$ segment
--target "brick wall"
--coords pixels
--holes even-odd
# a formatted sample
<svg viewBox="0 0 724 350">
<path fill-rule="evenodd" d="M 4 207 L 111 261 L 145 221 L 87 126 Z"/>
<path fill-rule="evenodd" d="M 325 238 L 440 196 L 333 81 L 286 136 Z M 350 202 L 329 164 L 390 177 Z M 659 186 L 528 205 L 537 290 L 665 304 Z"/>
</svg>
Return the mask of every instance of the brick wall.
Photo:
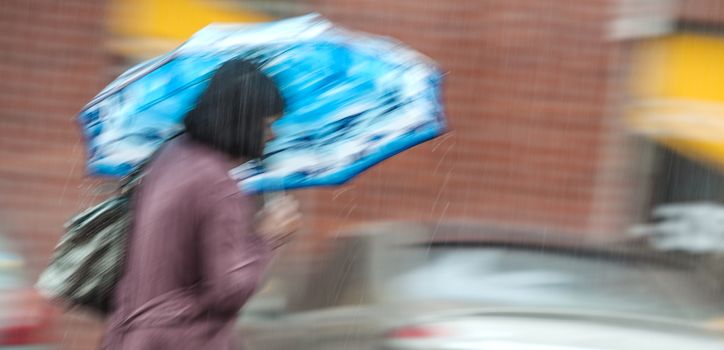
<svg viewBox="0 0 724 350">
<path fill-rule="evenodd" d="M 2 0 L 0 6 L 0 234 L 14 237 L 28 258 L 31 273 L 36 273 L 46 261 L 57 239 L 64 221 L 73 213 L 95 199 L 89 190 L 94 181 L 83 181 L 82 145 L 73 118 L 78 109 L 106 83 L 103 73 L 106 65 L 103 46 L 104 34 L 104 0 Z M 59 336 L 63 337 L 68 349 L 78 349 L 81 343 L 94 344 L 96 336 L 91 331 L 94 324 L 77 315 L 71 315 L 59 326 Z"/>
<path fill-rule="evenodd" d="M 614 136 L 621 128 L 610 120 L 619 117 L 611 105 L 618 97 L 610 92 L 621 85 L 617 70 L 626 59 L 626 48 L 620 42 L 609 40 L 607 32 L 615 1 L 429 1 L 319 0 L 313 2 L 315 9 L 334 20 L 354 28 L 395 37 L 437 60 L 446 72 L 445 99 L 451 130 L 448 135 L 389 160 L 344 188 L 316 191 L 310 195 L 315 227 L 322 232 L 332 232 L 353 222 L 403 218 L 432 220 L 460 218 L 582 233 L 616 232 L 625 222 L 626 213 L 619 204 L 626 203 L 629 183 L 614 175 L 626 170 L 626 162 L 611 162 L 609 158 L 626 155 L 610 146 L 622 142 Z"/>
</svg>

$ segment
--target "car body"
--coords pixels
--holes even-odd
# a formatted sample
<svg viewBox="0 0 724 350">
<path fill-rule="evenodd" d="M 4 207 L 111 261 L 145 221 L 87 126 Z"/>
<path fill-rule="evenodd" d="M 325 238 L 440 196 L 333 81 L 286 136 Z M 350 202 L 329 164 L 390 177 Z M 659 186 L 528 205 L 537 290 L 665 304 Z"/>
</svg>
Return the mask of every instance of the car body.
<svg viewBox="0 0 724 350">
<path fill-rule="evenodd" d="M 509 350 L 627 350 L 644 348 L 661 349 L 724 349 L 724 336 L 711 325 L 724 316 L 724 304 L 714 276 L 703 275 L 696 261 L 679 259 L 638 246 L 586 242 L 581 236 L 512 230 L 466 223 L 445 223 L 423 224 L 402 222 L 362 227 L 329 242 L 330 246 L 320 256 L 286 254 L 271 272 L 267 288 L 252 299 L 243 312 L 239 326 L 246 349 L 442 350 L 484 349 Z"/>
<path fill-rule="evenodd" d="M 52 349 L 52 310 L 35 292 L 26 270 L 25 261 L 8 239 L 0 235 L 0 350 L 47 350 Z"/>
</svg>

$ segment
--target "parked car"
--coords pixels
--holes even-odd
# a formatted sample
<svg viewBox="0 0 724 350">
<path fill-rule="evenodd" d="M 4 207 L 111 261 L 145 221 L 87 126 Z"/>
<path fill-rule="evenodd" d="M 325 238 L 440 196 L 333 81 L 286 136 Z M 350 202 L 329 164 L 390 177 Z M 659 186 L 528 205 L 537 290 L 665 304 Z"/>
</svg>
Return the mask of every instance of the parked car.
<svg viewBox="0 0 724 350">
<path fill-rule="evenodd" d="M 724 334 L 712 326 L 724 316 L 724 299 L 718 282 L 698 268 L 696 261 L 677 258 L 637 246 L 588 243 L 579 236 L 553 234 L 549 232 L 525 232 L 461 223 L 416 224 L 412 223 L 391 223 L 360 228 L 333 241 L 319 257 L 283 254 L 270 274 L 266 288 L 249 302 L 238 325 L 247 350 L 292 349 L 328 350 L 407 349 L 443 350 L 448 349 L 543 350 L 724 349 Z"/>
<path fill-rule="evenodd" d="M 52 349 L 51 322 L 52 313 L 50 308 L 35 292 L 25 270 L 25 263 L 22 257 L 6 238 L 0 237 L 0 350 L 31 350 Z"/>
</svg>

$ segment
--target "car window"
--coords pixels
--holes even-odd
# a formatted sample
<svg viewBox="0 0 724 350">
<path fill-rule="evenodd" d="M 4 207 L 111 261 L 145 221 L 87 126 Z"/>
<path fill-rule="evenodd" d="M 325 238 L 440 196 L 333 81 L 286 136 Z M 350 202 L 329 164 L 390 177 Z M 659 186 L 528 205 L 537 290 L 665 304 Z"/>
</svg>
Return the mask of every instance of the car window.
<svg viewBox="0 0 724 350">
<path fill-rule="evenodd" d="M 265 282 L 262 288 L 245 306 L 242 312 L 242 316 L 247 319 L 270 319 L 278 317 L 285 313 L 287 308 L 286 305 L 287 300 L 286 295 L 281 286 L 282 282 L 278 277 Z"/>
<path fill-rule="evenodd" d="M 724 315 L 724 305 L 716 289 L 705 276 L 699 276 L 685 266 L 664 264 L 643 260 L 621 259 L 607 259 L 583 254 L 565 254 L 542 250 L 537 251 L 499 248 L 436 248 L 429 249 L 426 255 L 425 262 L 412 270 L 402 271 L 382 284 L 377 294 L 380 301 L 396 302 L 414 300 L 441 300 L 503 306 L 523 306 L 599 310 L 609 312 L 616 311 L 649 315 L 691 318 L 712 318 Z"/>
<path fill-rule="evenodd" d="M 241 315 L 242 319 L 248 319 L 261 320 L 277 318 L 291 312 L 295 312 L 295 305 L 301 304 L 307 306 L 311 304 L 301 300 L 308 286 L 312 281 L 310 277 L 310 269 L 311 265 L 308 259 L 300 259 L 300 255 L 289 251 L 284 251 L 284 253 L 276 255 L 274 260 L 270 265 L 266 273 L 261 287 L 243 308 Z"/>
<path fill-rule="evenodd" d="M 545 307 L 596 310 L 691 319 L 724 317 L 724 305 L 719 299 L 719 285 L 712 282 L 711 276 L 702 275 L 690 268 L 691 264 L 680 264 L 612 254 L 595 254 L 581 250 L 557 250 L 550 247 L 533 249 L 511 246 L 472 246 L 398 245 L 385 241 L 372 245 L 356 239 L 341 240 L 322 257 L 299 263 L 276 264 L 264 287 L 244 310 L 251 317 L 267 317 L 346 306 L 361 306 L 376 303 L 418 302 L 427 300 L 466 303 L 484 306 Z"/>
</svg>

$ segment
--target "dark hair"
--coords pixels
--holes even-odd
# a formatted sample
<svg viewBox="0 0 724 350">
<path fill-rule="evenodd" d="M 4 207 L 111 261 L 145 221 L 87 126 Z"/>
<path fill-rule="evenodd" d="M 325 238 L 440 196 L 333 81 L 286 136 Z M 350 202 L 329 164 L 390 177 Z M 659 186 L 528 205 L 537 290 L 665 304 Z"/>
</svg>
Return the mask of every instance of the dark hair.
<svg viewBox="0 0 724 350">
<path fill-rule="evenodd" d="M 195 107 L 186 116 L 184 120 L 186 131 L 193 139 L 234 157 L 243 157 L 248 159 L 259 158 L 263 155 L 265 123 L 266 118 L 282 114 L 284 107 L 283 100 L 276 84 L 253 63 L 240 59 L 234 59 L 223 63 L 211 79 L 209 85 L 200 97 Z"/>
</svg>

